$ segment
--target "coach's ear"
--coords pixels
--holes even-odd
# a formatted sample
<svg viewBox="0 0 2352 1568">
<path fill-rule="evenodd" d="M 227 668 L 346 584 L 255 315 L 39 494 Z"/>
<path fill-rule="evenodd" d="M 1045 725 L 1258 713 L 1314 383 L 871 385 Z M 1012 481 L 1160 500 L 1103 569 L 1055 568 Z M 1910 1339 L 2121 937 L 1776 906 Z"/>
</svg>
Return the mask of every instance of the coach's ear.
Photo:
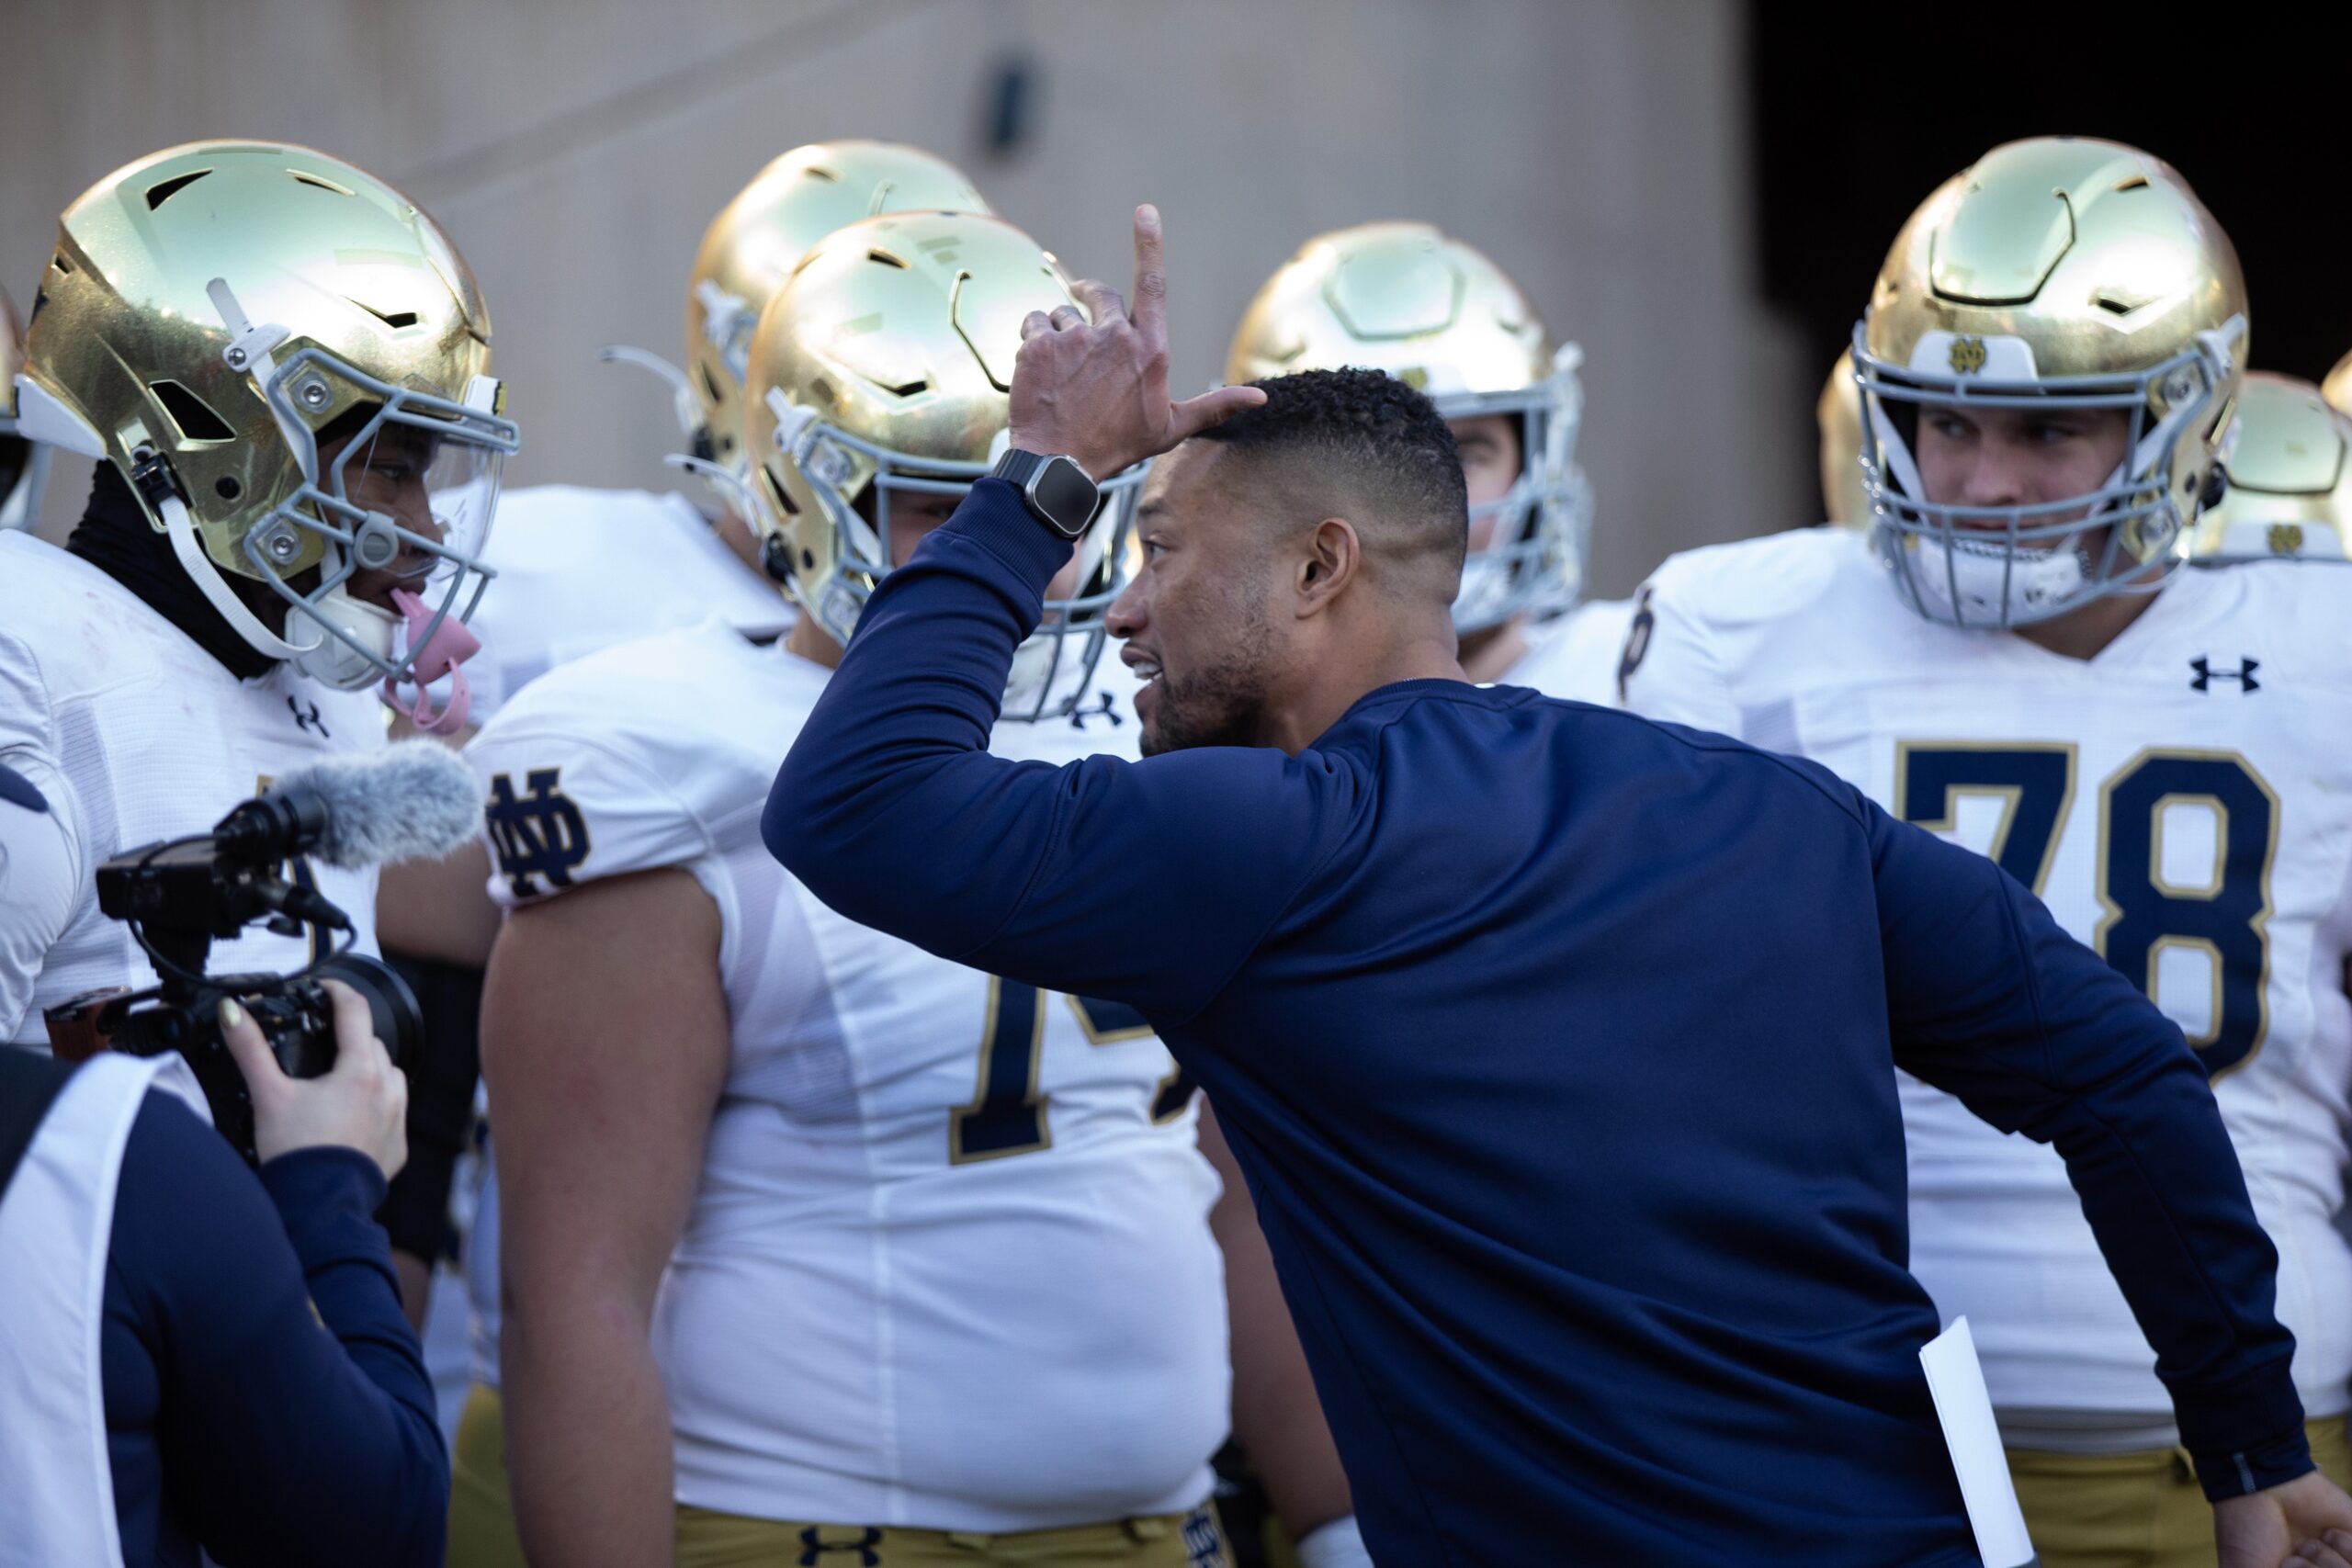
<svg viewBox="0 0 2352 1568">
<path fill-rule="evenodd" d="M 1362 543 L 1351 522 L 1336 517 L 1321 520 L 1305 537 L 1304 548 L 1295 563 L 1294 580 L 1295 615 L 1303 619 L 1327 613 L 1359 575 L 1363 565 Z"/>
</svg>

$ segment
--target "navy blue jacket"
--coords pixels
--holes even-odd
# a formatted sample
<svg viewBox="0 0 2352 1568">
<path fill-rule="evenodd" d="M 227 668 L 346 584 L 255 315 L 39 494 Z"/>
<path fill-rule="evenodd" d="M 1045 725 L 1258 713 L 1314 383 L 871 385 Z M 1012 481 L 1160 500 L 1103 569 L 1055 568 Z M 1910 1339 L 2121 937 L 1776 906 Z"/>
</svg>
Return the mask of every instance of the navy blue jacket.
<svg viewBox="0 0 2352 1568">
<path fill-rule="evenodd" d="M 2231 1494 L 2308 1470 L 2287 1333 L 2272 1315 L 2274 1263 L 2204 1077 L 2174 1025 L 1990 862 L 1894 820 L 1826 770 L 1721 738 L 1515 689 L 1418 680 L 1371 692 L 1305 752 L 1220 748 L 1055 768 L 984 752 L 1014 645 L 1039 619 L 1041 591 L 1067 555 L 1001 482 L 987 480 L 882 588 L 775 784 L 763 825 L 771 850 L 835 909 L 981 970 L 1137 1006 L 1210 1096 L 1245 1172 L 1350 1477 L 1368 1548 L 1383 1564 L 1689 1562 L 1945 1565 L 1976 1561 L 1916 1353 L 1939 1323 L 1909 1272 L 1896 1066 L 1955 1093 L 1993 1124 L 2055 1144 L 2152 1344 L 2208 1487 Z"/>
<path fill-rule="evenodd" d="M 444 1560 L 449 1467 L 416 1337 L 401 1313 L 386 1235 L 371 1217 L 386 1189 L 379 1168 L 354 1149 L 303 1148 L 264 1163 L 257 1181 L 217 1133 L 165 1095 L 150 1093 L 125 1145 L 106 1275 L 100 1359 L 112 1475 L 125 1562 L 133 1568 L 197 1568 L 199 1543 L 224 1562 L 429 1568 Z"/>
</svg>

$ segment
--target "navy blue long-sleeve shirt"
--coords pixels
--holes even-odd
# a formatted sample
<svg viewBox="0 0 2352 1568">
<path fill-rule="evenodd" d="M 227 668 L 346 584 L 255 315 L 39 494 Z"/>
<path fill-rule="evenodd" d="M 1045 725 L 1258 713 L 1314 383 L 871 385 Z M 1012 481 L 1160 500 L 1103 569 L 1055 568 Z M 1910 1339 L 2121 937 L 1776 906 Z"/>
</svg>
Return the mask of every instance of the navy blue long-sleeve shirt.
<svg viewBox="0 0 2352 1568">
<path fill-rule="evenodd" d="M 1229 747 L 1057 768 L 985 754 L 1006 671 L 1067 549 L 1027 516 L 1011 487 L 987 480 L 881 589 L 774 785 L 763 827 L 777 857 L 840 912 L 978 969 L 1137 1006 L 1210 1096 L 1250 1184 L 1376 1559 L 1387 1564 L 1658 1561 L 1928 1565 L 1976 1561 L 1916 1352 L 1939 1323 L 1909 1272 L 1897 1066 L 1954 1093 L 1992 1123 L 2055 1144 L 2152 1345 L 2209 1491 L 2233 1494 L 2308 1470 L 2287 1334 L 2272 1314 L 2274 1264 L 2204 1077 L 2176 1028 L 1993 863 L 1893 820 L 1827 771 L 1716 737 L 1514 689 L 1417 680 L 1373 691 L 1301 754 Z"/>
<path fill-rule="evenodd" d="M 132 1568 L 196 1568 L 201 1545 L 229 1564 L 337 1564 L 339 1568 L 428 1568 L 444 1561 L 449 1469 L 417 1339 L 401 1314 L 387 1238 L 371 1216 L 386 1188 L 379 1168 L 355 1149 L 300 1149 L 264 1163 L 257 1181 L 214 1130 L 166 1096 L 151 1092 L 139 1111 L 123 1154 L 104 1289 L 101 1366 L 112 1478 L 124 1560 Z"/>
</svg>

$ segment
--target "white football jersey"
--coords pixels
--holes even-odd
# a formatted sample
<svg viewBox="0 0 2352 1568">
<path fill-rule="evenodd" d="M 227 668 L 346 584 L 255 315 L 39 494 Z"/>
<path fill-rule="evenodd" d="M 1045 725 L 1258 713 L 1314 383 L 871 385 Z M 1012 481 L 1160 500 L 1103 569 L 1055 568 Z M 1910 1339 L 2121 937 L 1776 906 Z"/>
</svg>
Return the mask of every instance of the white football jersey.
<svg viewBox="0 0 2352 1568">
<path fill-rule="evenodd" d="M 488 790 L 494 897 L 509 907 L 594 879 L 664 866 L 689 870 L 718 906 L 733 1053 L 692 1215 L 664 1282 L 654 1335 L 673 1423 L 680 1502 L 762 1517 L 1002 1532 L 1183 1510 L 1206 1495 L 1208 1458 L 1227 1432 L 1228 1384 L 1221 1259 L 1205 1220 L 1217 1186 L 1196 1148 L 1192 1096 L 1162 1046 L 1131 1010 L 994 978 L 844 920 L 794 881 L 764 849 L 758 828 L 773 774 L 823 688 L 828 671 L 784 649 L 708 625 L 594 654 L 533 682 L 469 747 Z M 998 753 L 1059 763 L 1136 744 L 1127 673 L 1114 661 L 1097 678 L 1113 698 L 1080 719 L 998 726 Z"/>
<path fill-rule="evenodd" d="M 2278 1314 L 2297 1336 L 2296 1381 L 2313 1417 L 2352 1406 L 2352 1249 L 2335 1224 L 2345 1201 L 2352 1011 L 2345 992 L 2352 904 L 2352 572 L 2291 563 L 2182 572 L 2114 642 L 2089 661 L 2056 656 L 2018 636 L 1934 626 L 1903 605 L 1863 535 L 1823 527 L 1695 551 L 1668 560 L 1641 594 L 1628 650 L 1628 706 L 1819 761 L 1891 812 L 1992 857 L 2041 897 L 2058 921 L 2152 994 L 2207 1063 L 2257 1212 L 2279 1251 Z M 2160 1446 L 2171 1414 L 2148 1347 L 2105 1266 L 2054 1151 L 1982 1123 L 1953 1099 L 1906 1077 L 1902 1086 L 1909 1145 L 1912 1265 L 1947 1320 L 1967 1315 L 2005 1430 L 2031 1447 Z"/>
<path fill-rule="evenodd" d="M 469 624 L 484 649 L 464 666 L 472 694 L 470 720 L 483 723 L 525 683 L 558 666 L 612 644 L 716 618 L 753 637 L 774 637 L 789 628 L 795 613 L 782 593 L 743 565 L 717 536 L 713 525 L 684 495 L 547 484 L 502 494 L 483 557 L 497 571 Z"/>
<path fill-rule="evenodd" d="M 1532 688 L 1547 696 L 1614 707 L 1617 703 L 1617 667 L 1633 612 L 1630 600 L 1584 603 L 1555 619 L 1528 627 L 1528 649 L 1498 683 Z"/>
<path fill-rule="evenodd" d="M 157 977 L 126 926 L 100 913 L 94 879 L 99 864 L 124 850 L 202 831 L 272 780 L 325 758 L 383 746 L 386 713 L 372 693 L 339 693 L 279 664 L 263 677 L 242 682 L 172 624 L 104 571 L 26 533 L 0 534 L 0 759 L 40 788 L 63 835 L 65 852 L 42 887 L 0 874 L 0 1040 L 47 1048 L 44 1010 L 100 987 L 150 987 Z M 325 952 L 323 938 L 277 936 L 256 925 L 211 947 L 208 966 L 215 973 L 291 973 Z M 360 951 L 373 953 L 375 874 L 299 863 L 292 870 L 352 918 Z"/>
</svg>

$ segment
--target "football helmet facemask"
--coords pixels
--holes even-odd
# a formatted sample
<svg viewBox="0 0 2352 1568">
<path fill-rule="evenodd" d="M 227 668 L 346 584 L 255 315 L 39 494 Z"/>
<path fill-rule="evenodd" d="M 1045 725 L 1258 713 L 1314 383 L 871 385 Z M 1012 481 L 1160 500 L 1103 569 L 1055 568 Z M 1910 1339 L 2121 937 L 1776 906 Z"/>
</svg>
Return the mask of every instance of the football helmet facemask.
<svg viewBox="0 0 2352 1568">
<path fill-rule="evenodd" d="M 2243 376 L 2247 333 L 2246 296 L 2232 243 L 2179 176 L 2163 162 L 2129 147 L 2092 139 L 2041 138 L 1999 146 L 1929 196 L 1896 238 L 1853 336 L 1852 354 L 1863 393 L 1862 469 L 1874 535 L 1903 598 L 1928 619 L 1969 628 L 2010 626 L 2053 618 L 2111 593 L 2153 592 L 2187 559 L 2188 526 L 2206 500 Z M 1925 496 L 1912 443 L 1922 406 L 2119 409 L 2130 416 L 2124 459 L 2099 489 L 2052 502 L 2007 507 L 1933 503 Z"/>
<path fill-rule="evenodd" d="M 427 216 L 387 185 L 350 164 L 294 145 L 209 141 L 163 151 L 110 174 L 68 207 L 30 322 L 17 408 L 22 434 L 116 465 L 205 597 L 249 646 L 343 690 L 414 682 L 419 722 L 449 729 L 462 720 L 462 681 L 444 712 L 430 713 L 422 689 L 473 648 L 463 627 L 492 572 L 481 560 L 504 458 L 520 440 L 489 370 L 490 320 L 464 260 Z M 346 592 L 356 572 L 397 569 L 423 562 L 389 611 Z M 287 606 L 282 635 L 257 618 L 223 574 L 261 582 Z"/>
<path fill-rule="evenodd" d="M 747 363 L 744 445 L 756 457 L 752 482 L 766 565 L 820 629 L 845 645 L 875 586 L 890 569 L 894 497 L 964 494 L 1006 448 L 1011 377 L 1024 316 L 1075 303 L 1056 259 L 1012 225 L 984 214 L 931 211 L 876 217 L 838 231 L 818 243 L 761 313 Z M 1108 609 L 1126 580 L 1128 539 L 1141 466 L 1102 479 L 1101 507 L 1077 547 L 1078 586 L 1069 597 L 1047 599 L 1043 624 L 1018 649 L 1002 716 L 1032 721 L 1070 714 L 1083 699 L 1106 643 Z"/>
<path fill-rule="evenodd" d="M 1257 292 L 1231 343 L 1224 378 L 1232 385 L 1303 370 L 1360 367 L 1382 370 L 1428 394 L 1449 422 L 1495 414 L 1513 417 L 1521 431 L 1521 473 L 1506 496 L 1471 508 L 1473 521 L 1494 520 L 1487 547 L 1469 551 L 1453 613 L 1458 633 L 1483 631 L 1521 614 L 1549 615 L 1571 606 L 1581 594 L 1591 514 L 1590 491 L 1574 456 L 1581 420 L 1580 351 L 1572 344 L 1555 350 L 1540 316 L 1520 288 L 1481 252 L 1424 222 L 1376 222 L 1328 232 L 1309 241 Z"/>
</svg>

